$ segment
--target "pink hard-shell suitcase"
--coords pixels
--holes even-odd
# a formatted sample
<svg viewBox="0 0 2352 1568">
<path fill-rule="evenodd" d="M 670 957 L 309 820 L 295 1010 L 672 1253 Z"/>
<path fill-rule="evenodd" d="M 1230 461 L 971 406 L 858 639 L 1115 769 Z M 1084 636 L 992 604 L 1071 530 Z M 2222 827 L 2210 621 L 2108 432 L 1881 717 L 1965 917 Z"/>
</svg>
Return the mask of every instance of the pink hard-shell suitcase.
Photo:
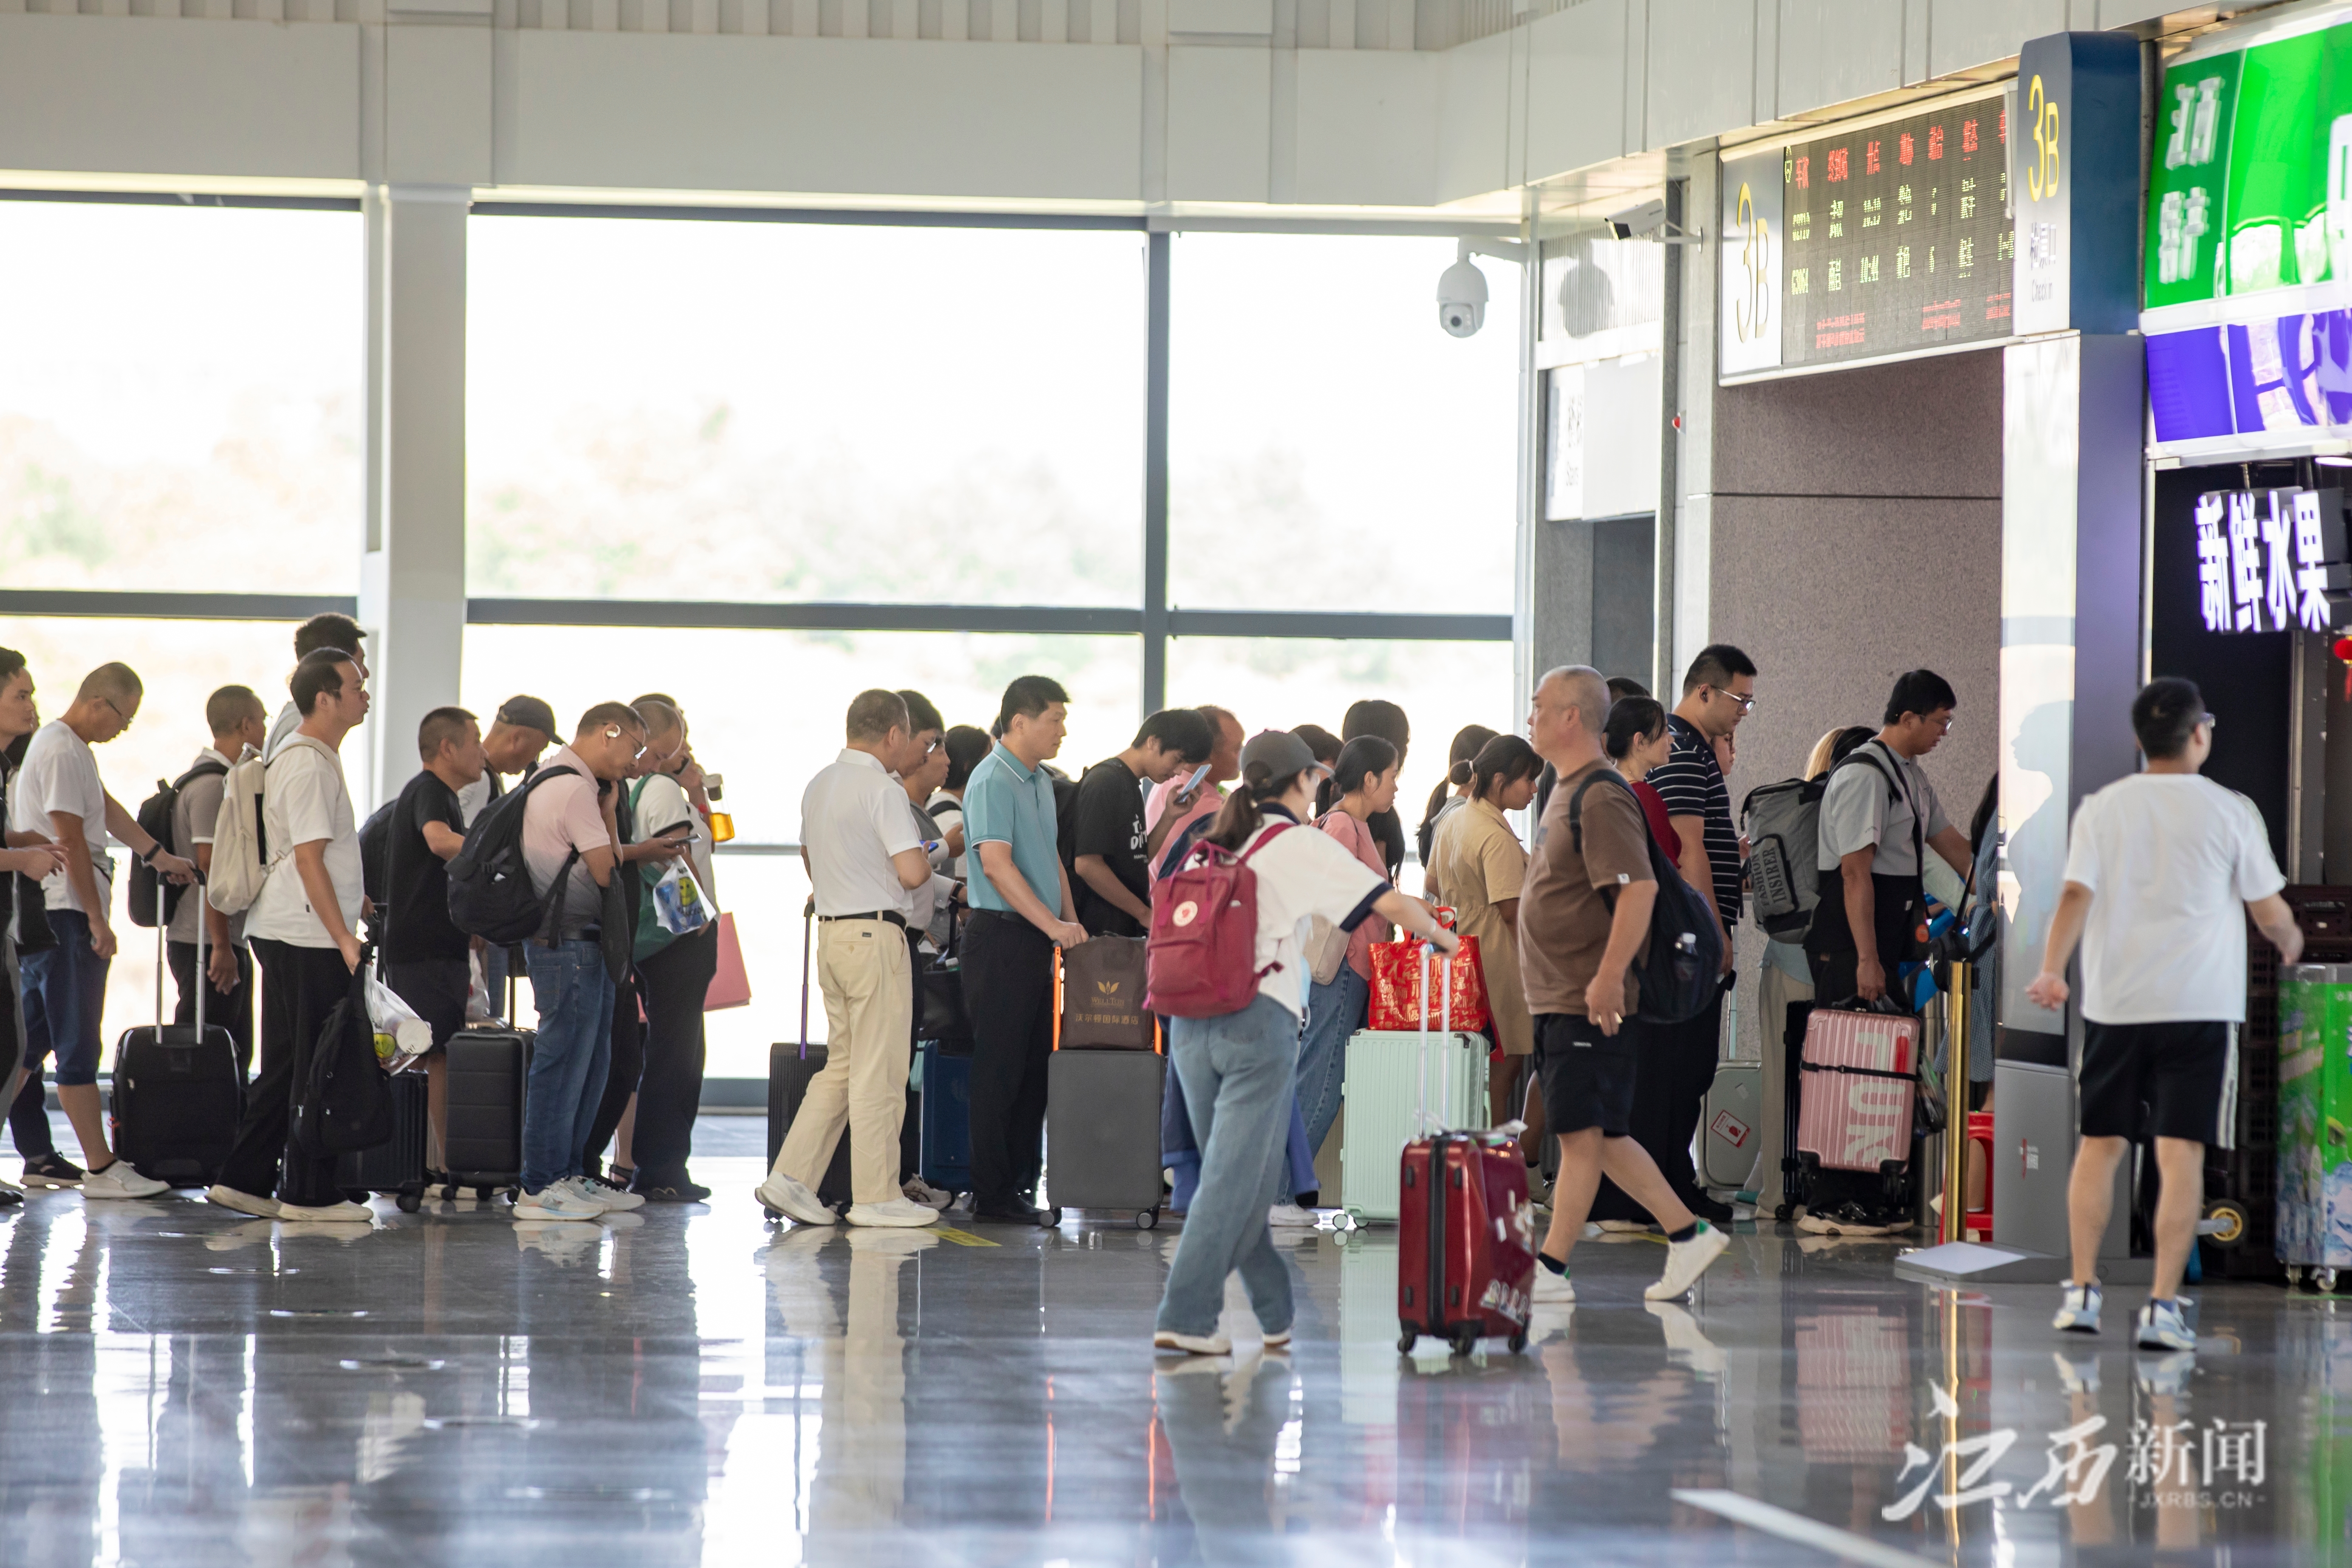
<svg viewBox="0 0 2352 1568">
<path fill-rule="evenodd" d="M 1822 1168 L 1897 1174 L 1909 1161 L 1922 1022 L 1913 1016 L 1817 1008 L 1810 1016 L 1802 1051 L 1801 1104 L 1796 1142 L 1799 1158 Z"/>
</svg>

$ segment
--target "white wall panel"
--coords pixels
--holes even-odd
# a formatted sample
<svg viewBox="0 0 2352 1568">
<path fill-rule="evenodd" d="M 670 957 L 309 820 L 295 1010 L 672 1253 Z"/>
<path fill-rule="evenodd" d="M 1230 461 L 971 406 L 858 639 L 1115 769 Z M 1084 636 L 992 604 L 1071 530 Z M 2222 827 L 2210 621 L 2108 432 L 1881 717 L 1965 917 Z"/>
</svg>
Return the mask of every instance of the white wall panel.
<svg viewBox="0 0 2352 1568">
<path fill-rule="evenodd" d="M 1423 205 L 1436 199 L 1442 65 L 1438 57 L 1422 51 L 1300 51 L 1297 57 L 1297 123 L 1295 200 L 1307 204 Z"/>
<path fill-rule="evenodd" d="M 1662 363 L 1656 355 L 1646 355 L 1632 361 L 1612 361 L 1585 367 L 1583 490 L 1581 515 L 1591 519 L 1656 510 L 1662 471 Z"/>
<path fill-rule="evenodd" d="M 1539 19 L 1528 26 L 1527 46 L 1530 52 L 1527 96 L 1527 177 L 1538 179 L 1612 160 L 1625 153 L 1627 0 L 1588 0 L 1583 4 Z"/>
<path fill-rule="evenodd" d="M 0 16 L 0 168 L 200 175 L 358 179 L 360 175 L 360 27 L 335 24 L 262 26 L 247 22 L 17 14 Z"/>
<path fill-rule="evenodd" d="M 1942 75 L 2014 57 L 2027 38 L 2066 29 L 2068 22 L 2067 0 L 1933 0 L 1928 52 L 1929 74 Z"/>
<path fill-rule="evenodd" d="M 1779 0 L 1777 62 L 1779 114 L 1785 117 L 1896 89 L 1901 85 L 1904 7 L 1893 0 Z"/>
<path fill-rule="evenodd" d="M 1439 127 L 1436 152 L 1436 201 L 1451 201 L 1508 187 L 1518 175 L 1520 160 L 1515 155 L 1511 88 L 1516 61 L 1513 37 L 1504 33 L 1447 50 L 1440 56 Z"/>
<path fill-rule="evenodd" d="M 1271 123 L 1270 60 L 1268 51 L 1244 48 L 1171 47 L 1169 50 L 1167 147 L 1168 197 L 1177 201 L 1260 202 L 1269 200 L 1269 152 Z"/>
<path fill-rule="evenodd" d="M 487 26 L 403 26 L 385 29 L 384 177 L 389 182 L 464 185 L 488 184 L 494 179 L 492 151 L 492 29 Z"/>
<path fill-rule="evenodd" d="M 1647 58 L 1647 123 L 1644 147 L 1662 148 L 1751 123 L 1756 120 L 1754 72 L 1756 28 L 1752 6 L 1721 0 L 1650 0 Z"/>
<path fill-rule="evenodd" d="M 513 100 L 513 141 L 499 147 L 499 179 L 513 184 L 1138 200 L 1141 148 L 1141 58 L 1135 47 L 1001 48 L 919 42 L 536 33 L 519 35 L 499 91 Z M 1258 181 L 1263 195 L 1265 96 L 1260 89 Z"/>
</svg>

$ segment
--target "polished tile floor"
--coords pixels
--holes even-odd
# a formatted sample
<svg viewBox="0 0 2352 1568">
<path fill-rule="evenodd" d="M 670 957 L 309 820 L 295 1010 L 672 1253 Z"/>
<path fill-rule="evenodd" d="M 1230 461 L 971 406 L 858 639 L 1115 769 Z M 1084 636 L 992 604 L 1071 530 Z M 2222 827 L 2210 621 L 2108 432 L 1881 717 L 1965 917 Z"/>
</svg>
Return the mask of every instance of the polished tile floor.
<svg viewBox="0 0 2352 1568">
<path fill-rule="evenodd" d="M 2054 1357 L 2042 1289 L 1957 1295 L 1891 1279 L 1888 1244 L 1744 1234 L 1685 1310 L 1640 1301 L 1661 1255 L 1647 1237 L 1579 1251 L 1580 1305 L 1540 1320 L 1525 1355 L 1396 1355 L 1391 1241 L 1300 1234 L 1284 1241 L 1302 1284 L 1298 1342 L 1288 1356 L 1263 1354 L 1253 1331 L 1221 1362 L 1155 1361 L 1147 1336 L 1174 1234 L 1073 1221 L 1059 1231 L 808 1231 L 770 1227 L 749 1195 L 757 1157 L 699 1160 L 715 1202 L 579 1226 L 520 1227 L 489 1206 L 447 1204 L 355 1234 L 254 1223 L 186 1199 L 101 1205 L 43 1194 L 0 1222 L 0 1563 L 1327 1563 L 2213 1562 L 2352 1559 L 2352 1310 L 2264 1287 L 2216 1285 L 2202 1293 L 2207 1347 L 2189 1368 L 2131 1353 L 2116 1332 Z"/>
</svg>

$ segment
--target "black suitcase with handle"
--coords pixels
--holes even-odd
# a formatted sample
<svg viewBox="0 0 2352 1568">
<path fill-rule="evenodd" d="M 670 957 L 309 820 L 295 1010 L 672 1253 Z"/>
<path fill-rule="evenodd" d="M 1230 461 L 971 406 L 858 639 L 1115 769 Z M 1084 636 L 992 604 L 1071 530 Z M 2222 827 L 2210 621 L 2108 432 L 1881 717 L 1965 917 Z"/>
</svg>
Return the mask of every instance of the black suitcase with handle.
<svg viewBox="0 0 2352 1568">
<path fill-rule="evenodd" d="M 425 1186 L 428 1110 L 428 1083 L 422 1066 L 389 1075 L 387 1085 L 393 1106 L 393 1136 L 385 1142 L 369 1150 L 343 1155 L 338 1161 L 336 1182 L 354 1202 L 364 1202 L 370 1194 L 392 1195 L 402 1213 L 417 1212 Z"/>
<path fill-rule="evenodd" d="M 814 899 L 812 894 L 804 907 L 803 975 L 799 1042 L 772 1044 L 770 1054 L 767 1122 L 767 1165 L 772 1173 L 789 1129 L 804 1099 L 810 1082 L 824 1069 L 827 1058 L 825 1046 L 807 1043 Z M 835 1209 L 845 1209 L 852 1200 L 849 1163 L 850 1133 L 845 1124 L 832 1159 L 816 1192 L 820 1201 Z M 770 1217 L 782 1217 L 771 1208 Z"/>
<path fill-rule="evenodd" d="M 215 1182 L 233 1148 L 245 1107 L 245 1085 L 228 1028 L 204 1023 L 205 1002 L 212 988 L 205 972 L 205 920 L 197 919 L 195 1023 L 184 1026 L 168 1022 L 163 1002 L 166 927 L 162 883 L 157 884 L 156 1025 L 127 1029 L 119 1038 L 112 1078 L 110 1134 L 116 1154 L 142 1173 L 178 1187 L 208 1187 Z M 186 889 L 201 898 L 201 884 Z"/>
</svg>

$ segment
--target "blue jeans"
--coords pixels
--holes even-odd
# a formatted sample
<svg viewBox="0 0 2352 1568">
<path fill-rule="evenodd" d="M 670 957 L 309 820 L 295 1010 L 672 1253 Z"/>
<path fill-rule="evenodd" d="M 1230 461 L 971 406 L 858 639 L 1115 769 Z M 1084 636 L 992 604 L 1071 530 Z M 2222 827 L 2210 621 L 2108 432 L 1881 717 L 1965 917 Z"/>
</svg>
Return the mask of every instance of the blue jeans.
<svg viewBox="0 0 2352 1568">
<path fill-rule="evenodd" d="M 1200 1184 L 1187 1213 L 1157 1321 L 1159 1330 L 1204 1336 L 1213 1332 L 1223 1307 L 1226 1275 L 1238 1268 L 1261 1327 L 1267 1333 L 1287 1331 L 1294 1316 L 1289 1268 L 1273 1245 L 1265 1211 L 1286 1194 L 1286 1138 L 1292 1110 L 1299 1021 L 1290 1010 L 1261 994 L 1237 1013 L 1212 1018 L 1171 1020 L 1171 1055 L 1202 1154 Z"/>
<path fill-rule="evenodd" d="M 102 1046 L 101 1016 L 110 961 L 99 958 L 91 947 L 91 929 L 88 916 L 77 910 L 51 910 L 47 916 L 58 945 L 47 951 L 19 955 L 23 982 L 28 993 L 37 993 L 41 1020 L 29 1019 L 24 1067 L 36 1070 L 53 1048 L 56 1063 L 55 1081 L 61 1086 L 95 1085 Z"/>
<path fill-rule="evenodd" d="M 529 945 L 527 960 L 538 1016 L 537 1041 L 529 1072 L 523 1130 L 521 1186 L 526 1193 L 542 1192 L 551 1182 L 584 1173 L 586 1144 L 609 1069 L 614 992 L 597 941 L 570 939 L 551 947 L 534 942 Z"/>
<path fill-rule="evenodd" d="M 1297 1094 L 1306 1130 L 1310 1159 L 1319 1151 L 1337 1117 L 1341 1101 L 1347 1042 L 1353 1033 L 1361 1028 L 1368 1015 L 1369 984 L 1345 963 L 1331 984 L 1311 984 L 1306 1025 L 1297 1068 Z"/>
</svg>

